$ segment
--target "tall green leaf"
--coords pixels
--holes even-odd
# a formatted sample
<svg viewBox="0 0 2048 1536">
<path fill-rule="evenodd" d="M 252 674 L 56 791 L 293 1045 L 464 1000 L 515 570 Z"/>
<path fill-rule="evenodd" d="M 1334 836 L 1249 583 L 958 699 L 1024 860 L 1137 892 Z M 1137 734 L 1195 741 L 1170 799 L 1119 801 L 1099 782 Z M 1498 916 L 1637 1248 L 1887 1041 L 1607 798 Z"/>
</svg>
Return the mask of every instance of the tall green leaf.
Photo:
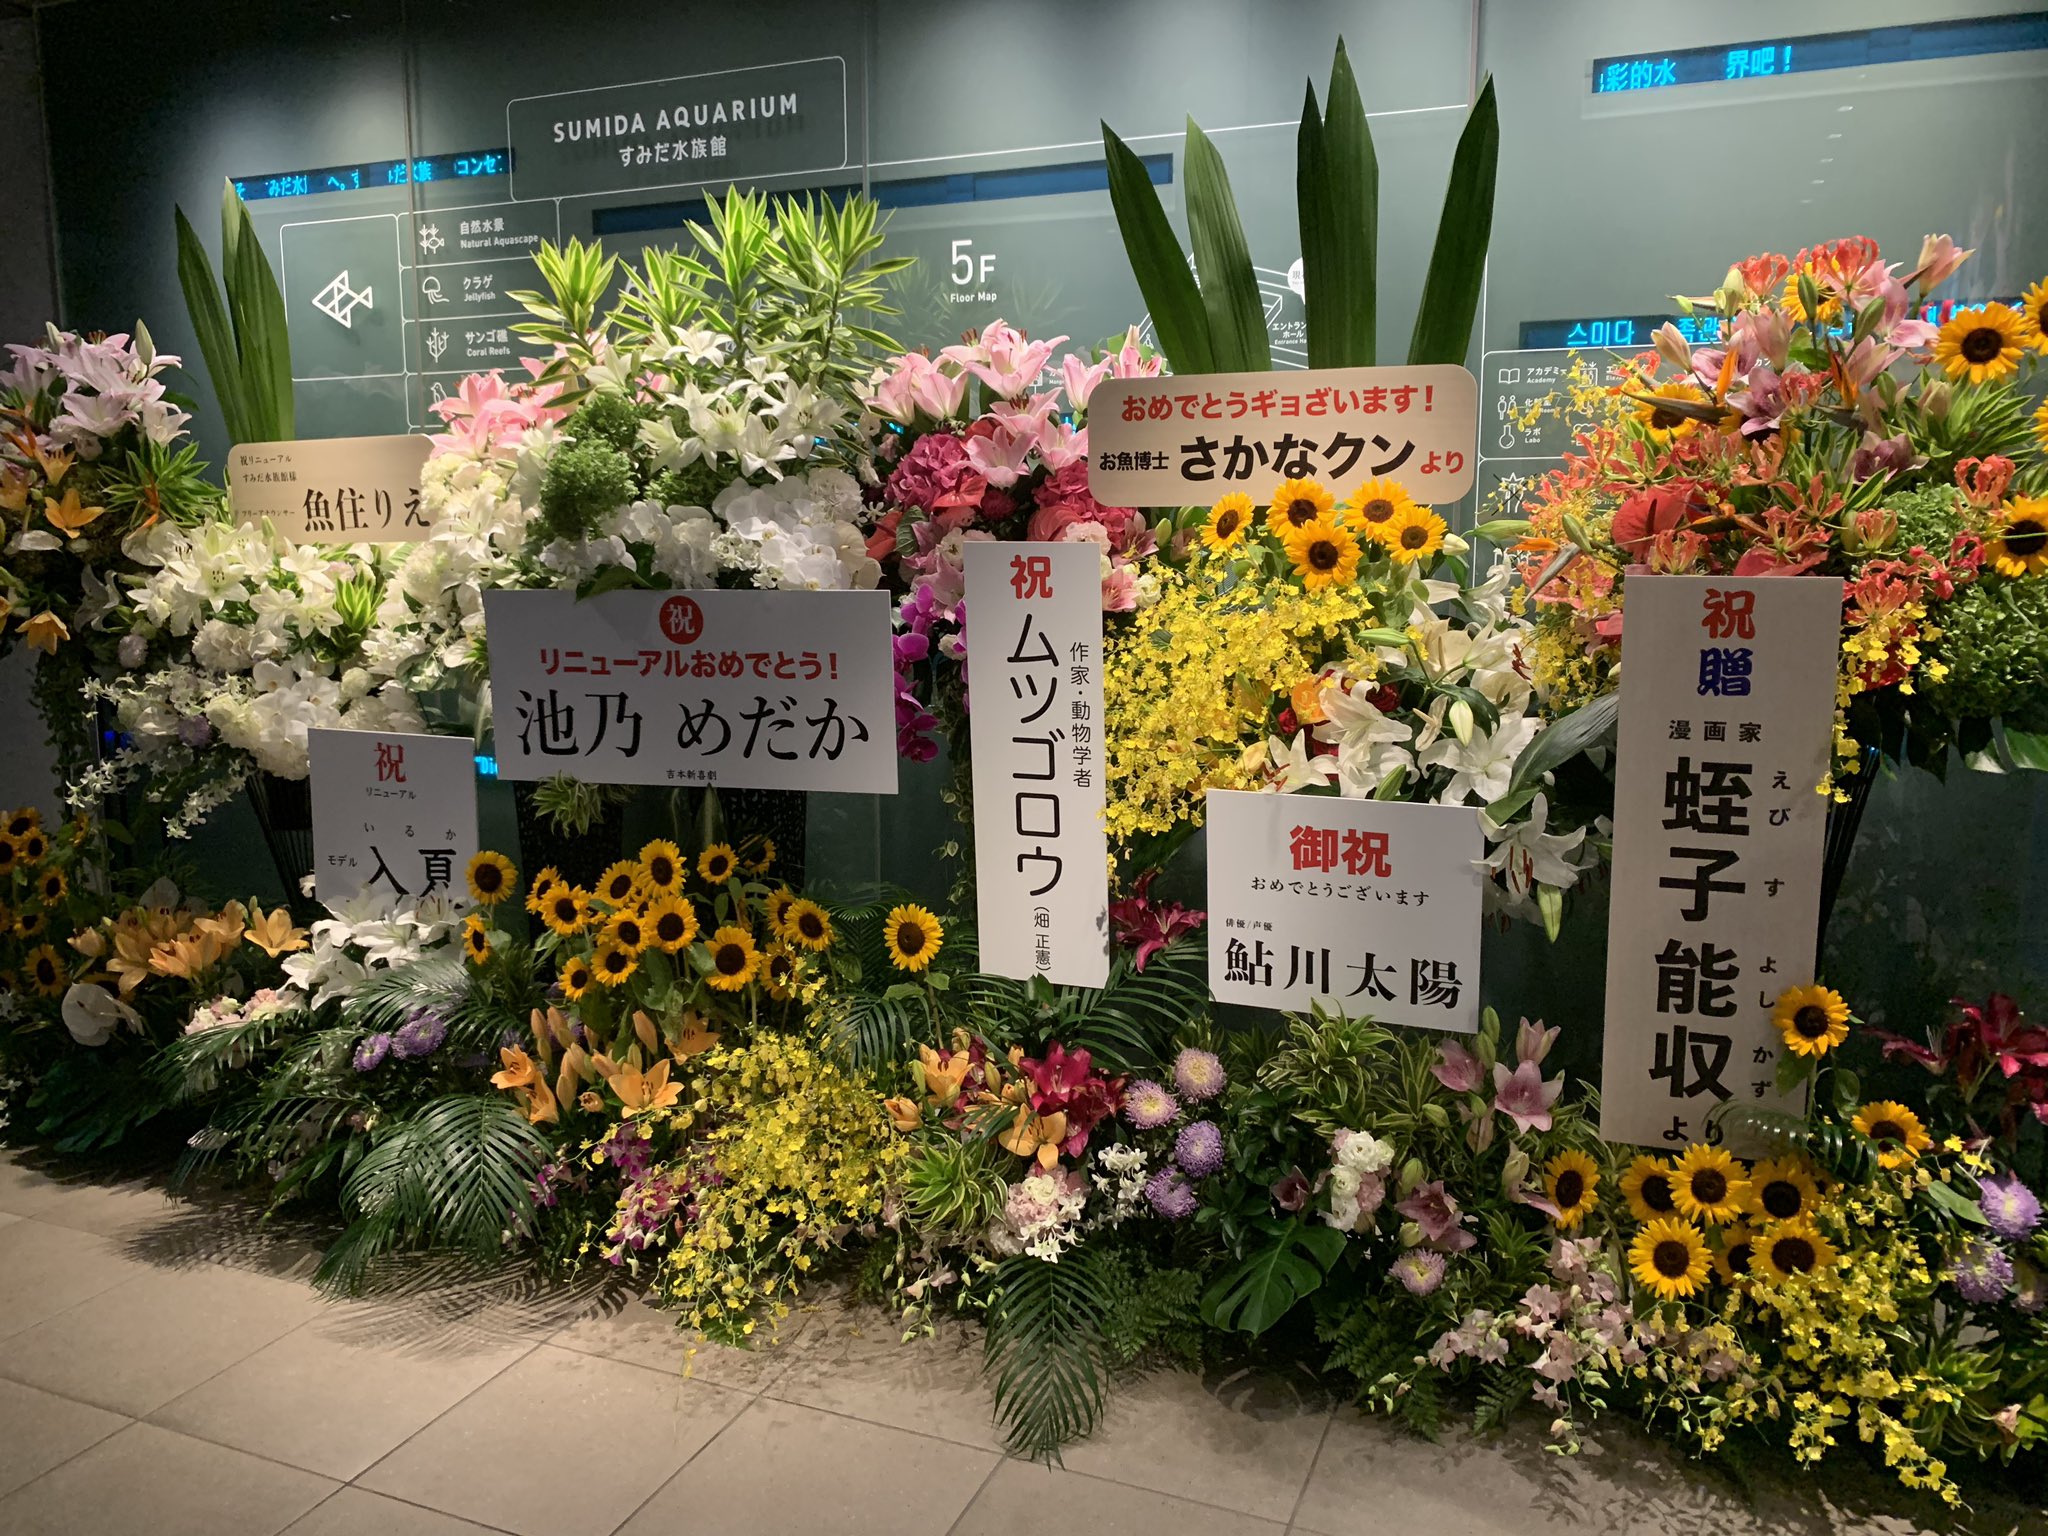
<svg viewBox="0 0 2048 1536">
<path fill-rule="evenodd" d="M 175 210 L 178 251 L 178 273 L 186 304 L 229 436 L 236 443 L 253 440 L 248 431 L 248 413 L 242 396 L 240 368 L 232 329 L 210 259 L 181 208 Z"/>
<path fill-rule="evenodd" d="M 1327 113 L 1318 112 L 1312 84 L 1308 89 L 1298 143 L 1297 196 L 1303 255 L 1304 294 L 1310 367 L 1372 366 L 1376 361 L 1376 271 L 1378 166 L 1363 103 L 1341 39 L 1332 68 Z"/>
<path fill-rule="evenodd" d="M 1408 359 L 1410 364 L 1462 364 L 1466 357 L 1479 299 L 1492 220 L 1499 137 L 1494 87 L 1490 75 L 1482 86 L 1457 146 Z"/>
<path fill-rule="evenodd" d="M 1270 347 L 1262 299 L 1226 168 L 1212 141 L 1188 118 L 1185 159 L 1188 192 L 1188 218 L 1202 301 L 1208 320 L 1215 366 L 1218 371 L 1268 371 L 1271 367 Z"/>
<path fill-rule="evenodd" d="M 281 290 L 245 204 L 230 183 L 223 184 L 223 269 L 241 357 L 245 400 L 258 414 L 264 440 L 280 441 L 294 438 L 294 412 L 287 317 Z"/>
<path fill-rule="evenodd" d="M 1143 163 L 1104 122 L 1102 126 L 1110 194 L 1125 248 L 1161 347 L 1176 372 L 1191 373 L 1217 371 L 1210 326 L 1196 282 Z"/>
<path fill-rule="evenodd" d="M 1103 1251 L 1082 1246 L 1054 1263 L 1023 1255 L 1002 1261 L 986 1317 L 984 1373 L 991 1383 L 997 1420 L 1003 1427 L 1006 1447 L 1014 1454 L 1048 1462 L 1056 1459 L 1060 1446 L 1092 1434 L 1104 1411 L 1109 1372 L 1103 1325 L 1114 1300 L 1113 1277 Z"/>
</svg>

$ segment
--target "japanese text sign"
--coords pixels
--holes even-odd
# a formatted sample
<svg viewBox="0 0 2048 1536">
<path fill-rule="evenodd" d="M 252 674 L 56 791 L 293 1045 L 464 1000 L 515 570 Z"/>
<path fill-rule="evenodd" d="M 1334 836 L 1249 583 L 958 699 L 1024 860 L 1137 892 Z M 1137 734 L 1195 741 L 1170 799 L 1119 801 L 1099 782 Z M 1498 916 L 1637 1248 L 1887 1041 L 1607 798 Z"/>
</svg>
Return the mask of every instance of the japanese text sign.
<svg viewBox="0 0 2048 1536">
<path fill-rule="evenodd" d="M 1098 988 L 1107 980 L 1107 842 L 1104 827 L 1101 554 L 1095 543 L 978 543 L 965 546 L 967 609 L 974 625 L 972 737 L 975 860 L 982 967 L 996 974 Z"/>
<path fill-rule="evenodd" d="M 1478 1026 L 1484 841 L 1476 809 L 1320 796 L 1212 790 L 1206 794 L 1209 959 L 1212 996 L 1218 1001 L 1305 1013 L 1311 1008 L 1398 1025 L 1472 1033 Z"/>
<path fill-rule="evenodd" d="M 421 472 L 432 446 L 425 435 L 394 435 L 238 444 L 230 450 L 227 478 L 230 506 L 239 521 L 251 524 L 267 517 L 279 533 L 296 543 L 340 544 L 416 542 L 435 531 L 420 505 Z"/>
<path fill-rule="evenodd" d="M 525 782 L 564 773 L 602 784 L 681 784 L 893 794 L 897 788 L 890 600 L 884 592 L 658 591 L 609 592 L 580 601 L 568 591 L 492 591 L 484 595 L 500 778 Z"/>
<path fill-rule="evenodd" d="M 308 732 L 312 800 L 316 896 L 330 907 L 367 891 L 380 897 L 416 900 L 437 893 L 463 902 L 466 865 L 478 850 L 474 747 L 467 737 L 373 732 L 314 728 Z"/>
<path fill-rule="evenodd" d="M 1827 797 L 1816 791 L 1830 763 L 1843 589 L 1840 580 L 1807 576 L 1744 579 L 1637 575 L 1627 581 L 1626 669 L 1619 724 L 1611 915 L 1609 919 L 1601 1131 L 1610 1140 L 1651 1146 L 1720 1139 L 1708 1116 L 1733 1097 L 1797 1111 L 1775 1092 L 1782 1042 L 1770 1019 L 1779 993 L 1814 980 Z"/>
<path fill-rule="evenodd" d="M 1210 504 L 1231 491 L 1243 491 L 1259 503 L 1282 478 L 1316 479 L 1340 499 L 1377 477 L 1397 479 L 1417 502 L 1439 506 L 1454 502 L 1475 483 L 1477 383 L 1467 370 L 1451 364 L 1412 367 L 1291 370 L 1262 373 L 1172 375 L 1102 380 L 1089 400 L 1089 485 L 1094 498 L 1106 505 L 1151 507 Z"/>
</svg>

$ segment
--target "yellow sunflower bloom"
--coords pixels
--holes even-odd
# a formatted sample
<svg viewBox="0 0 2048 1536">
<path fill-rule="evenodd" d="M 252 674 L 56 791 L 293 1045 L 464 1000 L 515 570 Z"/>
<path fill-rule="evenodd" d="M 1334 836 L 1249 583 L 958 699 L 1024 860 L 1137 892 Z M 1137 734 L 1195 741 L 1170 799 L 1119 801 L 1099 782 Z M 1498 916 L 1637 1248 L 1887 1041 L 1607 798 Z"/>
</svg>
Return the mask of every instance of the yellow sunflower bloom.
<svg viewBox="0 0 2048 1536">
<path fill-rule="evenodd" d="M 1440 551 L 1449 525 L 1431 510 L 1412 504 L 1408 510 L 1383 527 L 1381 539 L 1393 561 L 1402 564 L 1413 564 Z"/>
<path fill-rule="evenodd" d="M 730 879 L 735 871 L 737 861 L 734 849 L 725 843 L 714 843 L 705 848 L 700 854 L 696 865 L 699 876 L 709 884 L 720 885 Z"/>
<path fill-rule="evenodd" d="M 571 958 L 563 966 L 558 979 L 565 999 L 575 1001 L 583 997 L 595 983 L 595 976 L 591 964 L 581 956 Z"/>
<path fill-rule="evenodd" d="M 760 848 L 758 854 L 746 863 L 747 872 L 757 878 L 765 875 L 773 866 L 777 857 L 777 846 L 772 838 L 762 837 L 760 841 Z"/>
<path fill-rule="evenodd" d="M 46 997 L 58 997 L 66 988 L 68 975 L 62 958 L 51 945 L 44 943 L 29 952 L 25 960 L 27 976 L 37 992 Z"/>
<path fill-rule="evenodd" d="M 41 912 L 22 912 L 15 918 L 14 931 L 17 937 L 23 940 L 33 940 L 42 936 L 47 927 L 47 920 Z"/>
<path fill-rule="evenodd" d="M 596 889 L 597 898 L 615 908 L 623 907 L 637 901 L 640 888 L 640 867 L 632 860 L 619 860 L 607 868 L 599 879 Z"/>
<path fill-rule="evenodd" d="M 1986 548 L 1986 555 L 1998 573 L 2011 578 L 2048 573 L 2048 497 L 2021 497 L 2015 497 L 2002 508 Z"/>
<path fill-rule="evenodd" d="M 1740 1217 L 1749 1200 L 1749 1186 L 1736 1159 L 1720 1148 L 1697 1143 L 1689 1146 L 1672 1170 L 1672 1197 L 1680 1214 L 1693 1221 L 1719 1226 L 1731 1223 Z"/>
<path fill-rule="evenodd" d="M 1620 1181 L 1620 1188 L 1637 1222 L 1645 1223 L 1676 1214 L 1671 1166 L 1666 1159 L 1641 1154 L 1636 1156 Z"/>
<path fill-rule="evenodd" d="M 943 943 L 943 926 L 930 911 L 918 905 L 904 905 L 892 908 L 885 921 L 884 938 L 892 963 L 904 971 L 921 972 L 928 967 Z"/>
<path fill-rule="evenodd" d="M 8 815 L 4 827 L 0 827 L 0 835 L 12 839 L 19 839 L 41 828 L 40 812 L 32 807 L 24 807 L 15 810 Z"/>
<path fill-rule="evenodd" d="M 1780 1284 L 1795 1275 L 1809 1273 L 1833 1265 L 1838 1254 L 1827 1238 L 1808 1220 L 1802 1218 L 1770 1226 L 1755 1240 L 1751 1255 L 1752 1273 Z"/>
<path fill-rule="evenodd" d="M 1649 392 L 1651 398 L 1637 401 L 1633 408 L 1633 414 L 1651 440 L 1661 445 L 1693 433 L 1701 424 L 1696 418 L 1657 402 L 1676 401 L 1699 405 L 1707 404 L 1707 397 L 1699 387 L 1688 381 L 1673 379 L 1659 383 Z"/>
<path fill-rule="evenodd" d="M 708 941 L 713 966 L 705 979 L 714 989 L 739 992 L 753 980 L 760 965 L 760 955 L 751 932 L 743 927 L 729 925 L 717 929 Z"/>
<path fill-rule="evenodd" d="M 1283 542 L 1294 571 L 1309 591 L 1349 584 L 1355 580 L 1361 553 L 1357 538 L 1335 521 L 1317 520 L 1285 530 Z"/>
<path fill-rule="evenodd" d="M 1852 1120 L 1852 1127 L 1878 1145 L 1880 1165 L 1886 1169 L 1896 1169 L 1916 1161 L 1920 1153 L 1932 1145 L 1932 1141 L 1916 1114 L 1905 1106 L 1894 1101 L 1876 1101 L 1862 1107 Z"/>
<path fill-rule="evenodd" d="M 678 890 L 684 881 L 685 867 L 680 849 L 671 841 L 658 839 L 649 842 L 640 850 L 639 861 L 643 884 L 651 894 L 668 895 Z"/>
<path fill-rule="evenodd" d="M 625 983 L 637 970 L 638 960 L 634 953 L 615 941 L 600 942 L 591 965 L 599 984 L 609 988 L 615 988 Z"/>
<path fill-rule="evenodd" d="M 1779 1031 L 1787 1049 L 1796 1055 L 1819 1058 L 1847 1038 L 1850 1011 L 1844 999 L 1833 989 L 1817 985 L 1790 987 L 1781 994 L 1773 1008 L 1772 1021 Z"/>
<path fill-rule="evenodd" d="M 0 836 L 0 875 L 12 874 L 22 862 L 18 840 Z"/>
<path fill-rule="evenodd" d="M 834 938 L 833 926 L 827 913 L 818 903 L 806 898 L 795 900 L 788 909 L 780 933 L 791 943 L 813 951 L 822 951 L 830 947 Z"/>
<path fill-rule="evenodd" d="M 1800 1161 L 1788 1158 L 1759 1160 L 1752 1169 L 1749 1177 L 1751 1210 L 1763 1221 L 1772 1223 L 1810 1217 L 1819 1200 L 1818 1186 L 1810 1170 Z"/>
<path fill-rule="evenodd" d="M 1269 496 L 1267 526 L 1278 534 L 1319 521 L 1334 521 L 1335 498 L 1323 486 L 1314 480 L 1291 478 L 1282 481 Z"/>
<path fill-rule="evenodd" d="M 1559 1213 L 1554 1221 L 1561 1230 L 1568 1230 L 1579 1225 L 1596 1205 L 1596 1192 L 1600 1179 L 1597 1164 L 1582 1151 L 1566 1150 L 1549 1160 L 1544 1169 L 1546 1194 Z"/>
<path fill-rule="evenodd" d="M 644 916 L 647 932 L 655 946 L 668 953 L 678 953 L 695 940 L 699 930 L 699 923 L 693 908 L 688 902 L 673 898 L 655 903 Z"/>
<path fill-rule="evenodd" d="M 765 915 L 769 929 L 776 934 L 784 934 L 787 915 L 799 898 L 795 892 L 786 886 L 781 886 L 768 895 L 764 904 Z"/>
<path fill-rule="evenodd" d="M 779 939 L 770 943 L 763 952 L 760 967 L 760 976 L 770 996 L 784 1002 L 793 996 L 798 974 L 798 959 L 786 942 Z"/>
<path fill-rule="evenodd" d="M 2030 342 L 2027 324 L 2019 312 L 2002 303 L 1992 302 L 1978 308 L 1957 310 L 1941 328 L 1935 341 L 1934 362 L 1952 379 L 1978 384 L 1999 380 L 2015 373 Z"/>
<path fill-rule="evenodd" d="M 46 905 L 54 905 L 64 899 L 68 891 L 68 881 L 62 869 L 53 868 L 43 871 L 36 879 L 35 884 L 37 897 Z"/>
<path fill-rule="evenodd" d="M 2044 277 L 2028 288 L 2021 297 L 2019 309 L 2028 332 L 2028 341 L 2038 351 L 2048 352 L 2048 277 Z"/>
<path fill-rule="evenodd" d="M 1252 522 L 1253 507 L 1249 497 L 1241 492 L 1232 492 L 1219 499 L 1201 528 L 1199 535 L 1202 545 L 1212 553 L 1223 554 L 1239 546 L 1244 542 Z"/>
<path fill-rule="evenodd" d="M 15 846 L 21 861 L 31 866 L 41 863 L 48 853 L 48 841 L 46 835 L 39 829 L 27 833 L 15 840 Z"/>
<path fill-rule="evenodd" d="M 516 871 L 510 860 L 496 852 L 485 850 L 477 853 L 469 862 L 466 873 L 468 888 L 474 900 L 481 906 L 494 906 L 509 898 L 516 890 Z"/>
<path fill-rule="evenodd" d="M 559 870 L 553 866 L 546 866 L 535 876 L 525 900 L 526 909 L 537 916 L 544 914 L 548 896 L 559 886 L 564 884 Z"/>
<path fill-rule="evenodd" d="M 1346 522 L 1357 527 L 1365 536 L 1384 545 L 1388 528 L 1417 505 L 1403 484 L 1392 479 L 1375 479 L 1360 488 L 1350 499 Z"/>
<path fill-rule="evenodd" d="M 541 915 L 547 927 L 557 935 L 568 936 L 582 931 L 591 918 L 589 894 L 573 884 L 558 883 L 546 897 Z"/>
<path fill-rule="evenodd" d="M 1720 1230 L 1719 1246 L 1713 1250 L 1712 1259 L 1714 1270 L 1721 1280 L 1731 1284 L 1750 1275 L 1757 1235 L 1747 1221 L 1741 1221 Z"/>
<path fill-rule="evenodd" d="M 472 964 L 482 964 L 490 959 L 492 952 L 485 920 L 479 914 L 471 914 L 463 922 L 463 948 L 466 959 Z"/>
<path fill-rule="evenodd" d="M 640 916 L 632 911 L 622 911 L 611 918 L 600 931 L 598 945 L 615 945 L 636 956 L 647 947 L 650 940 L 650 932 Z"/>
<path fill-rule="evenodd" d="M 1711 1264 L 1707 1246 L 1699 1230 L 1684 1221 L 1665 1218 L 1650 1222 L 1640 1230 L 1629 1247 L 1630 1270 L 1639 1283 L 1663 1301 L 1693 1296 L 1704 1284 Z"/>
<path fill-rule="evenodd" d="M 2043 450 L 2048 452 L 2048 400 L 2035 410 L 2033 417 L 2035 442 Z"/>
</svg>

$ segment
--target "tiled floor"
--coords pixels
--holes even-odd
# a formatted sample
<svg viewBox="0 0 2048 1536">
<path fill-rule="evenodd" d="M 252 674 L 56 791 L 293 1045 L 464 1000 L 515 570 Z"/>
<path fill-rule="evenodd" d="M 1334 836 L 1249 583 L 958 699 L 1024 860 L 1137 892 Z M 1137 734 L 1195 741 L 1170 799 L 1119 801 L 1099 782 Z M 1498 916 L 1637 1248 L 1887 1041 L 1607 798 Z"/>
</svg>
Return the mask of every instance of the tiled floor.
<svg viewBox="0 0 2048 1536">
<path fill-rule="evenodd" d="M 689 1351 L 664 1316 L 616 1293 L 521 1289 L 511 1280 L 454 1277 L 383 1299 L 335 1305 L 307 1287 L 316 1247 L 231 1202 L 173 1203 L 152 1185 L 52 1177 L 19 1157 L 0 1159 L 0 1532 L 159 1536 L 456 1536 L 495 1531 L 537 1536 L 833 1532 L 1008 1536 L 1021 1531 L 1241 1536 L 1256 1533 L 1654 1532 L 1704 1536 L 1916 1529 L 1912 1522 L 1860 1514 L 1884 1495 L 1845 1496 L 1839 1481 L 1774 1487 L 1747 1498 L 1635 1435 L 1615 1429 L 1575 1461 L 1543 1454 L 1534 1424 L 1502 1441 L 1423 1443 L 1326 1401 L 1307 1380 L 1162 1374 L 1124 1385 L 1106 1430 L 1051 1470 L 1000 1456 L 972 1337 L 962 1332 L 903 1346 L 881 1316 L 828 1300 L 794 1318 L 777 1348 Z"/>
</svg>

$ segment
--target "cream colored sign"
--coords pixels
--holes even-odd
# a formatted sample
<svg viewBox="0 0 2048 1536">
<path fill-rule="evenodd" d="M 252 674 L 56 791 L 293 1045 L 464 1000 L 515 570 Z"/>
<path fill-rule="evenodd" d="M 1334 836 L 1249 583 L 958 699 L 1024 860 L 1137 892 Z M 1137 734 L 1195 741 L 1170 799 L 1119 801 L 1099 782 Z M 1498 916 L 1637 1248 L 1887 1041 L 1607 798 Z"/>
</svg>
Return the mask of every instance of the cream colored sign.
<svg viewBox="0 0 2048 1536">
<path fill-rule="evenodd" d="M 1416 502 L 1436 507 L 1455 502 L 1473 487 L 1476 455 L 1477 383 L 1467 369 L 1451 365 L 1181 375 L 1103 380 L 1088 401 L 1089 487 L 1098 503 L 1119 506 L 1205 506 L 1236 490 L 1262 505 L 1283 478 L 1312 478 L 1341 499 L 1376 478 L 1398 481 Z"/>
<path fill-rule="evenodd" d="M 241 444 L 231 449 L 228 471 L 229 502 L 238 520 L 249 524 L 267 517 L 280 533 L 298 543 L 336 544 L 413 542 L 427 537 L 434 529 L 420 506 L 421 473 L 432 444 L 424 435 L 402 434 Z"/>
</svg>

